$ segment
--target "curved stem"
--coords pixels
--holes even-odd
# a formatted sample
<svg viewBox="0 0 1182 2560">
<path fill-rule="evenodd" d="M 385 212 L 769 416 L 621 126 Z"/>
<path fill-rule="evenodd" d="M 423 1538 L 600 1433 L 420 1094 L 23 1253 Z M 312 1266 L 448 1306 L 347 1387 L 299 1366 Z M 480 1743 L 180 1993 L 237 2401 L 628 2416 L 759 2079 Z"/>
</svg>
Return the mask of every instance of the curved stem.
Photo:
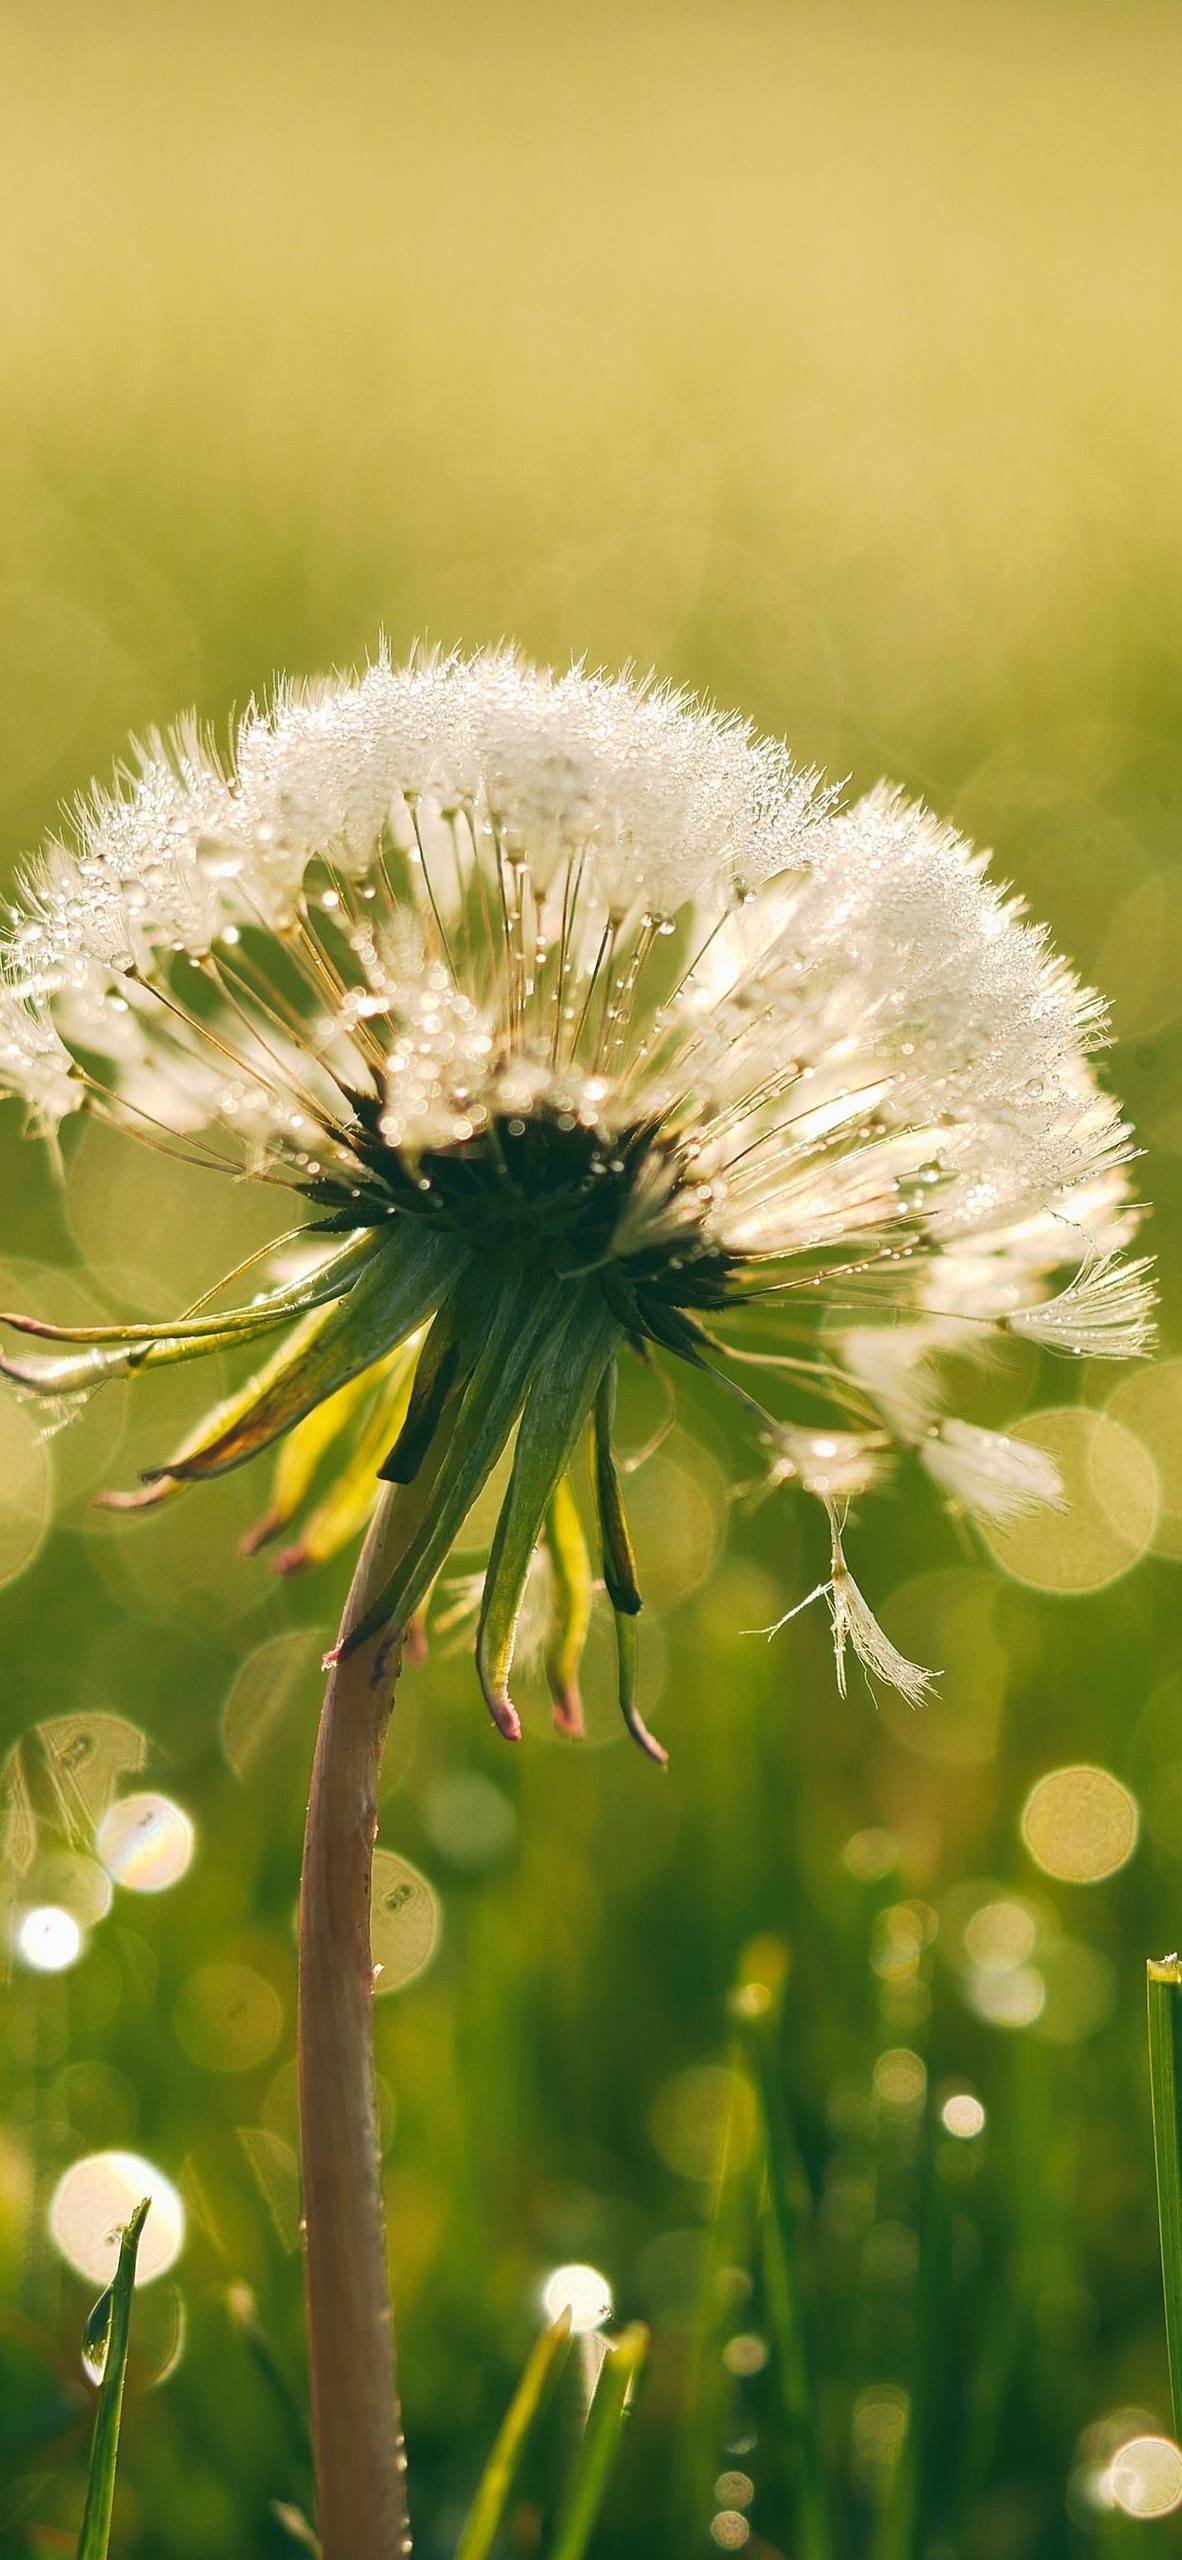
<svg viewBox="0 0 1182 2560">
<path fill-rule="evenodd" d="M 380 2180 L 373 2055 L 370 1896 L 380 1763 L 402 1651 L 402 1633 L 385 1631 L 330 1672 L 316 1746 L 305 1833 L 299 1925 L 299 2086 L 312 2420 L 323 2560 L 395 2560 L 411 2550 Z M 394 1487 L 383 1492 L 359 1561 L 342 1621 L 343 1636 L 360 1620 L 388 1579 L 404 1532 L 405 1504 Z"/>
</svg>

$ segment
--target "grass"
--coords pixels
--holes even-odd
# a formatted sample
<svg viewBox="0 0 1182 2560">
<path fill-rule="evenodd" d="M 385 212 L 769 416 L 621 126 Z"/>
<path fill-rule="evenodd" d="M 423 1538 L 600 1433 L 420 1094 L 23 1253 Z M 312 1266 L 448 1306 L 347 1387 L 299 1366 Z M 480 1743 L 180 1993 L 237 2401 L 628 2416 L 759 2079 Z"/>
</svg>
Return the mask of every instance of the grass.
<svg viewBox="0 0 1182 2560">
<path fill-rule="evenodd" d="M 1182 2439 L 1182 1962 L 1174 1955 L 1147 1964 L 1149 2062 L 1164 2306 L 1174 2431 Z"/>
<path fill-rule="evenodd" d="M 774 2351 L 786 2439 L 796 2474 L 796 2525 L 801 2545 L 816 2560 L 836 2560 L 831 2490 L 818 2406 L 816 2361 L 801 2264 L 804 2222 L 812 2223 L 811 2201 L 788 2119 L 782 2073 L 783 1975 L 772 1986 L 758 1979 L 740 1983 L 732 2002 L 757 2104 L 756 2174 L 759 2191 L 756 2239 Z"/>
<path fill-rule="evenodd" d="M 571 2318 L 568 2310 L 537 2338 L 493 2447 L 456 2550 L 456 2560 L 488 2560 L 509 2505 L 530 2435 L 560 2375 L 571 2345 Z"/>
<path fill-rule="evenodd" d="M 860 786 L 886 768 L 970 826 L 1114 1007 L 1113 1074 L 1139 1132 L 1174 1357 L 1182 1244 L 1178 392 L 1177 12 L 1152 7 L 778 8 L 504 11 L 256 10 L 166 13 L 13 12 L 0 117 L 11 218 L 0 230 L 12 389 L 0 412 L 7 553 L 0 637 L 0 831 L 6 875 L 127 735 L 195 700 L 218 722 L 278 665 L 328 666 L 390 632 L 647 662 L 742 708 Z M 868 1505 L 858 1563 L 890 1633 L 944 1670 L 939 1703 L 917 1715 L 834 1689 L 823 1629 L 808 1613 L 769 1645 L 743 1631 L 771 1623 L 824 1569 L 791 1502 L 747 1505 L 753 1450 L 690 1393 L 676 1430 L 624 1487 L 647 1592 L 639 1642 L 646 1713 L 672 1757 L 664 1780 L 616 1739 L 611 1627 L 593 1629 L 588 1751 L 557 1746 L 539 1680 L 516 1756 L 487 1732 L 468 1669 L 444 1655 L 403 1683 L 380 1835 L 429 1879 L 443 1923 L 431 1969 L 378 2006 L 385 2166 L 419 2555 L 453 2560 L 478 2477 L 536 2343 L 547 2274 L 586 2259 L 653 2339 L 587 2560 L 710 2560 L 718 2481 L 748 2478 L 751 2560 L 792 2552 L 814 2426 L 837 2549 L 859 2560 L 924 2537 L 964 2560 L 1071 2560 L 1160 2530 L 1081 2503 L 1121 2410 L 1171 2425 L 1140 1987 L 1141 1951 L 1182 1935 L 1177 1444 L 1168 1382 L 1150 1419 L 1162 1493 L 1153 1553 L 1070 1597 L 1011 1578 L 917 1498 Z M 195 1418 L 180 1376 L 37 1443 L 12 1398 L 0 1401 L 0 1753 L 10 1898 L 80 1896 L 85 1951 L 71 1972 L 5 1980 L 0 2198 L 0 2547 L 23 2560 L 71 2551 L 89 2466 L 90 2404 L 76 2372 L 84 2283 L 45 2243 L 48 2201 L 69 2162 L 108 2147 L 139 2150 L 183 2190 L 188 2235 L 175 2269 L 138 2292 L 120 2452 L 119 2560 L 280 2560 L 275 2502 L 308 2515 L 292 2063 L 292 1910 L 321 1651 L 339 1614 L 343 1569 L 281 1583 L 234 1552 L 262 1505 L 247 1473 L 116 1534 L 90 1496 L 154 1463 Z M 178 1307 L 275 1230 L 270 1201 L 75 1130 L 65 1196 L 8 1109 L 0 1114 L 3 1298 L 84 1323 Z M 1034 1866 L 1019 1821 L 1035 1780 L 1076 1761 L 1113 1769 L 1140 1805 L 1140 1839 L 1121 1871 L 1087 1886 Z M 98 1910 L 87 1860 L 104 1793 L 150 1786 L 184 1806 L 198 1847 L 179 1884 Z M 728 2001 L 754 1940 L 789 1950 L 788 1976 L 760 2030 L 799 2168 L 771 2176 Z M 561 2497 L 574 2362 L 527 2441 L 499 2534 L 531 2559 Z M 1030 1361 L 964 1384 L 980 1422 L 1114 1393 L 1108 1372 Z M 1043 2005 L 1006 2024 L 964 1935 L 1000 1899 L 1031 1943 L 1006 1976 Z M 923 2111 L 882 2108 L 880 2064 L 902 2050 L 926 2065 Z M 946 2093 L 971 2089 L 986 2117 L 973 2141 L 944 2135 Z M 249 2287 L 268 2350 L 225 2315 L 227 2287 Z M 630 1443 L 664 1427 L 653 1397 Z"/>
<path fill-rule="evenodd" d="M 630 2323 L 603 2351 L 602 2363 L 594 2385 L 579 2451 L 571 2467 L 547 2548 L 547 2560 L 583 2560 L 601 2513 L 616 2462 L 632 2396 L 648 2354 L 649 2334 L 643 2323 Z"/>
<path fill-rule="evenodd" d="M 85 2503 L 75 2560 L 108 2560 L 130 2334 L 132 2300 L 139 2243 L 151 2200 L 145 2198 L 134 2210 L 120 2236 L 118 2260 L 113 2282 L 96 2304 L 84 2331 L 83 2356 L 90 2370 L 99 2373 L 99 2393 Z"/>
</svg>

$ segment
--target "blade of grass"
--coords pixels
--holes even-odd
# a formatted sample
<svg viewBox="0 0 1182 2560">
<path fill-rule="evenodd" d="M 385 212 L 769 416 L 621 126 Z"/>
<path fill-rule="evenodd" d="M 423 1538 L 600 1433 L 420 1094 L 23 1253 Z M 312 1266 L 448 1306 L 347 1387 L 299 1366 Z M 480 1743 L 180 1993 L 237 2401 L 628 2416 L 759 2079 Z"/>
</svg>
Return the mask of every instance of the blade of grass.
<svg viewBox="0 0 1182 2560">
<path fill-rule="evenodd" d="M 312 2464 L 312 2447 L 307 2413 L 277 2355 L 271 2340 L 260 2319 L 254 2291 L 244 2282 L 236 2281 L 227 2288 L 226 2303 L 228 2313 L 256 2370 L 273 2396 L 282 2415 L 294 2452 L 310 2475 Z"/>
<path fill-rule="evenodd" d="M 712 2511 L 711 2484 L 718 2473 L 724 2437 L 735 2432 L 726 2419 L 736 2387 L 723 2359 L 726 2334 L 733 2321 L 733 2299 L 727 2279 L 736 2270 L 746 2275 L 752 2255 L 757 2207 L 757 2172 L 750 2163 L 743 2104 L 748 2094 L 737 2037 L 729 2057 L 728 2091 L 720 2131 L 714 2179 L 703 2239 L 703 2258 L 678 2436 L 680 2529 L 688 2550 L 700 2542 Z"/>
<path fill-rule="evenodd" d="M 799 2223 L 809 2192 L 789 2121 L 781 2083 L 778 2042 L 783 1999 L 783 1977 L 774 1988 L 759 1980 L 740 1984 L 730 2002 L 756 2097 L 764 2163 L 764 2192 L 761 2222 L 763 2276 L 783 2408 L 797 2456 L 800 2543 L 809 2560 L 833 2560 L 835 2544 L 800 2268 Z"/>
<path fill-rule="evenodd" d="M 570 2474 L 547 2552 L 547 2560 L 582 2560 L 600 2511 L 618 2453 L 629 2396 L 647 2355 L 650 2334 L 643 2323 L 633 2323 L 607 2350 L 582 2440 Z"/>
<path fill-rule="evenodd" d="M 89 2476 L 76 2560 L 107 2560 L 129 2339 L 131 2303 L 139 2241 L 151 2200 L 146 2198 L 137 2205 L 121 2235 L 118 2260 L 114 2281 L 87 2323 L 86 2342 L 95 2357 L 103 2346 L 102 2376 L 92 2446 Z"/>
<path fill-rule="evenodd" d="M 561 2372 L 571 2342 L 571 2314 L 565 2309 L 556 2322 L 535 2341 L 516 2391 L 494 2443 L 455 2554 L 455 2560 L 487 2560 L 508 2503 L 527 2440 Z"/>
<path fill-rule="evenodd" d="M 919 2255 L 914 2304 L 914 2342 L 907 2388 L 907 2424 L 873 2539 L 873 2560 L 908 2560 L 927 2547 L 925 2508 L 938 2467 L 933 2442 L 950 2281 L 951 2235 L 947 2192 L 938 2171 L 939 2145 L 946 2141 L 930 2109 L 922 2127 L 915 2209 Z"/>
<path fill-rule="evenodd" d="M 1000 2442 L 1007 2399 L 1012 2390 L 1031 2316 L 1029 2302 L 1017 2283 L 1013 2259 L 1004 2251 L 994 2268 L 991 2286 L 979 2298 L 980 2346 L 969 2382 L 969 2393 L 961 2457 L 957 2467 L 954 2513 L 961 2539 L 968 2542 L 972 2521 L 982 2504 L 992 2462 Z"/>
<path fill-rule="evenodd" d="M 313 2560 L 321 2560 L 321 2545 L 318 2537 L 302 2510 L 285 2501 L 272 2501 L 270 2511 L 277 2524 L 294 2545 L 313 2555 Z"/>
<path fill-rule="evenodd" d="M 1174 2432 L 1182 2435 L 1182 1959 L 1177 1954 L 1147 1963 L 1149 2068 L 1167 2348 Z"/>
</svg>

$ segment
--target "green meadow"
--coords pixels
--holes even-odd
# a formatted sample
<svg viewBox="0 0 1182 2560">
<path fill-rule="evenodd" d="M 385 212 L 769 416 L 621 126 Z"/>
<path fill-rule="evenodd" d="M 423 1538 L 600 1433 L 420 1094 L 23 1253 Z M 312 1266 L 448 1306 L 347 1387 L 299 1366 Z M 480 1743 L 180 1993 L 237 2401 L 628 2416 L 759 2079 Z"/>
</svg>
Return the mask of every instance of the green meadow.
<svg viewBox="0 0 1182 2560">
<path fill-rule="evenodd" d="M 468 0 L 14 6 L 0 17 L 0 853 L 5 881 L 126 741 L 194 704 L 221 729 L 273 675 L 354 665 L 375 645 L 518 643 L 538 660 L 649 668 L 744 713 L 859 789 L 886 772 L 976 837 L 1112 1008 L 1111 1076 L 1133 1119 L 1163 1298 L 1158 1365 L 1057 1361 L 1027 1345 L 960 1366 L 960 1410 L 1053 1450 L 1072 1506 L 988 1538 L 951 1522 L 915 1475 L 863 1506 L 857 1561 L 892 1641 L 943 1676 L 924 1706 L 836 1680 L 823 1604 L 772 1628 L 829 1568 L 807 1505 L 766 1489 L 745 1419 L 691 1377 L 671 1414 L 639 1374 L 624 1417 L 634 1535 L 645 1564 L 644 1711 L 671 1755 L 662 1774 L 619 1729 L 609 1623 L 593 1623 L 582 1748 L 553 1733 L 540 1665 L 524 1672 L 520 1750 L 493 1732 L 470 1663 L 462 1587 L 398 1694 L 380 1806 L 376 2029 L 384 2176 L 417 2553 L 452 2560 L 499 2427 L 538 2334 L 574 2286 L 577 2336 L 527 2439 L 493 2548 L 505 2560 L 1068 2560 L 1176 2551 L 1182 2494 L 1166 2359 L 1145 2021 L 1145 1966 L 1182 1940 L 1182 533 L 1178 12 L 1160 2 L 608 0 L 598 9 Z M 322 1658 L 341 1614 L 348 1560 L 287 1581 L 239 1549 L 265 1497 L 251 1470 L 130 1522 L 94 1506 L 163 1456 L 211 1394 L 173 1371 L 105 1390 L 59 1428 L 0 1385 L 0 2553 L 43 2560 L 78 2549 L 96 2404 L 82 2332 L 114 2261 L 105 2236 L 155 2180 L 131 2314 L 111 2560 L 279 2560 L 306 2545 L 313 2500 L 306 2418 L 295 2085 L 295 1901 Z M 101 1128 L 64 1129 L 65 1182 L 10 1101 L 0 1109 L 0 1301 L 75 1324 L 184 1308 L 275 1232 L 273 1201 Z M 652 2341 L 580 2532 L 570 2495 L 604 2344 L 643 2321 Z M 486 1496 L 467 1530 L 473 1571 L 496 1514 Z"/>
</svg>

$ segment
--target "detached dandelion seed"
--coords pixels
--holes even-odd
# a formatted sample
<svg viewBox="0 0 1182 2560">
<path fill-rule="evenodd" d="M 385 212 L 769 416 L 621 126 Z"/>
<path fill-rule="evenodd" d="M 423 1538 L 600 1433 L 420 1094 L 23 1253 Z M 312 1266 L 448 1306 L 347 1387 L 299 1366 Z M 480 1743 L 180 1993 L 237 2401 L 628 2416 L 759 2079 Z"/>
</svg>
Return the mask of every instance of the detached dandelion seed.
<svg viewBox="0 0 1182 2560">
<path fill-rule="evenodd" d="M 30 870 L 0 953 L 0 1076 L 51 1142 L 76 1112 L 285 1194 L 303 1256 L 245 1299 L 225 1288 L 164 1324 L 67 1329 L 11 1315 L 28 1342 L 2 1365 L 19 1387 L 61 1405 L 114 1378 L 262 1345 L 257 1371 L 114 1507 L 146 1511 L 269 1452 L 275 1471 L 251 1548 L 273 1541 L 282 1572 L 310 1567 L 367 1534 L 332 1669 L 313 1778 L 301 1910 L 305 2197 L 321 2526 L 327 2560 L 368 2560 L 406 2532 L 376 2177 L 368 2125 L 368 1882 L 377 1763 L 402 1645 L 420 1651 L 434 1596 L 471 1507 L 511 1445 L 510 1475 L 476 1597 L 475 1667 L 495 1726 L 518 1739 L 512 1671 L 526 1592 L 545 1595 L 544 1652 L 560 1731 L 581 1731 L 578 1679 L 596 1564 L 616 1623 L 621 1713 L 636 1742 L 663 1760 L 639 1713 L 636 1638 L 645 1560 L 633 1552 L 614 1437 L 618 1379 L 634 1358 L 708 1372 L 748 1420 L 768 1484 L 819 1505 L 838 1683 L 848 1654 L 918 1704 L 933 1677 L 890 1644 L 847 1561 L 848 1513 L 892 1470 L 993 1522 L 1060 1494 L 1049 1459 L 944 1413 L 946 1356 L 1014 1331 L 1069 1355 L 1130 1356 L 1149 1342 L 1150 1270 L 1131 1257 L 1130 1132 L 1090 1066 L 1104 1013 L 957 832 L 884 785 L 847 808 L 781 746 L 673 691 L 574 669 L 554 677 L 506 653 L 418 659 L 279 693 L 246 715 L 226 758 L 193 719 L 142 744 L 113 795 L 95 790 Z M 588 1434 L 598 1516 L 591 1553 L 569 1473 Z M 342 2294 L 341 2266 L 369 2266 L 365 2302 Z"/>
</svg>

